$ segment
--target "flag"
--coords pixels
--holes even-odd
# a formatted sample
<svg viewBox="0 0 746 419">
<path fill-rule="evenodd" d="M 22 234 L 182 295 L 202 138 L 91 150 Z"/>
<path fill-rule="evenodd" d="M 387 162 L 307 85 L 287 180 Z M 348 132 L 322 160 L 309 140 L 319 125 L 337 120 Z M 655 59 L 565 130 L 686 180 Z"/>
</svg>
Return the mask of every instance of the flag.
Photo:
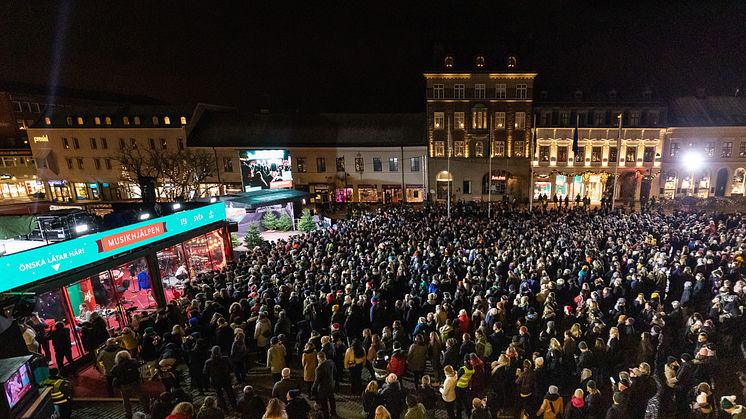
<svg viewBox="0 0 746 419">
<path fill-rule="evenodd" d="M 579 115 L 576 115 L 576 120 L 575 127 L 573 133 L 573 142 L 572 144 L 573 152 L 576 156 L 577 155 L 579 151 L 579 144 L 578 131 Z"/>
</svg>

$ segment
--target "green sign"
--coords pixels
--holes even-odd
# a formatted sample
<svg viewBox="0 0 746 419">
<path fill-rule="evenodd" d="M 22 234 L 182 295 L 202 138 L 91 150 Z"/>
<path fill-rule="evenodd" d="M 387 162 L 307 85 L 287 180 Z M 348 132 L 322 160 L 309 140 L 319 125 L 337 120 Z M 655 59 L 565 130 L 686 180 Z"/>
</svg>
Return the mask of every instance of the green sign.
<svg viewBox="0 0 746 419">
<path fill-rule="evenodd" d="M 73 270 L 109 257 L 213 223 L 225 220 L 226 216 L 224 203 L 215 203 L 210 205 L 165 216 L 119 228 L 0 257 L 0 293 L 61 273 Z"/>
</svg>

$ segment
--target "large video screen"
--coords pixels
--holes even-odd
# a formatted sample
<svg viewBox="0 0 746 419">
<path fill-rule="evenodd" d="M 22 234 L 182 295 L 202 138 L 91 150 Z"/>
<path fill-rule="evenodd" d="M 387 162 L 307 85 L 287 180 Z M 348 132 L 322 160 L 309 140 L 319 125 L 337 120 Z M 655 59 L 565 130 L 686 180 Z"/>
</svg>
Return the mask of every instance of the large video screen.
<svg viewBox="0 0 746 419">
<path fill-rule="evenodd" d="M 292 188 L 292 167 L 290 157 L 288 150 L 244 150 L 240 152 L 240 158 L 243 187 L 245 192 L 262 189 L 269 189 Z"/>
</svg>

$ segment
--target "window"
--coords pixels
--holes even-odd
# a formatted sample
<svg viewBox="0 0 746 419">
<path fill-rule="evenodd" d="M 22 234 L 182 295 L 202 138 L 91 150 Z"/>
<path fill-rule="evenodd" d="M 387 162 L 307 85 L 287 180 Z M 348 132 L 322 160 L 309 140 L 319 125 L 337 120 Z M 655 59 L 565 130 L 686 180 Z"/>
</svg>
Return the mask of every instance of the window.
<svg viewBox="0 0 746 419">
<path fill-rule="evenodd" d="M 514 141 L 513 144 L 512 156 L 515 157 L 526 157 L 525 146 L 525 141 Z"/>
<path fill-rule="evenodd" d="M 646 162 L 654 162 L 655 156 L 655 147 L 645 147 L 643 153 L 643 161 Z"/>
<path fill-rule="evenodd" d="M 494 148 L 494 156 L 499 157 L 504 157 L 505 155 L 505 142 L 503 141 L 495 141 L 493 146 Z"/>
<path fill-rule="evenodd" d="M 617 162 L 618 158 L 618 150 L 616 146 L 610 146 L 609 149 L 609 154 L 608 161 L 611 162 Z"/>
<path fill-rule="evenodd" d="M 134 119 L 134 123 L 139 126 L 141 123 L 140 118 L 139 116 L 135 116 Z"/>
<path fill-rule="evenodd" d="M 561 112 L 560 113 L 560 126 L 562 126 L 564 127 L 569 125 L 570 121 L 570 117 L 569 112 L 565 111 Z"/>
<path fill-rule="evenodd" d="M 336 171 L 339 172 L 345 172 L 345 165 L 344 156 L 341 156 L 336 158 Z"/>
<path fill-rule="evenodd" d="M 485 97 L 485 84 L 475 84 L 475 89 L 474 98 L 477 99 L 484 99 Z"/>
<path fill-rule="evenodd" d="M 464 99 L 465 97 L 465 88 L 464 84 L 455 84 L 454 87 L 454 98 L 457 99 Z"/>
<path fill-rule="evenodd" d="M 170 125 L 170 117 L 166 116 L 164 118 L 164 124 L 166 125 Z"/>
<path fill-rule="evenodd" d="M 84 167 L 83 162 L 83 158 L 77 158 L 77 163 L 78 169 L 83 170 Z"/>
<path fill-rule="evenodd" d="M 582 147 L 578 147 L 578 151 L 579 152 L 575 153 L 574 160 L 576 163 L 583 162 L 584 162 L 585 158 L 585 148 L 583 145 Z"/>
<path fill-rule="evenodd" d="M 604 113 L 599 111 L 595 111 L 594 113 L 595 121 L 594 125 L 597 126 L 602 126 L 604 125 L 605 115 Z"/>
<path fill-rule="evenodd" d="M 472 194 L 472 184 L 471 180 L 464 180 L 463 183 L 463 194 Z"/>
<path fill-rule="evenodd" d="M 80 149 L 80 146 L 78 138 L 73 138 L 73 141 L 74 149 Z"/>
<path fill-rule="evenodd" d="M 443 99 L 444 97 L 444 85 L 442 84 L 434 84 L 433 87 L 433 98 L 438 99 Z"/>
<path fill-rule="evenodd" d="M 460 129 L 464 129 L 465 126 L 464 121 L 464 112 L 455 112 L 454 115 L 454 124 L 455 128 Z"/>
<path fill-rule="evenodd" d="M 186 125 L 187 123 L 187 118 L 185 116 L 181 116 L 180 118 L 180 122 L 182 125 Z"/>
<path fill-rule="evenodd" d="M 497 84 L 496 87 L 496 98 L 499 99 L 505 99 L 507 96 L 506 89 L 506 84 Z"/>
<path fill-rule="evenodd" d="M 157 116 L 153 116 L 152 119 L 152 124 L 156 126 L 159 125 L 159 118 Z"/>
<path fill-rule="evenodd" d="M 300 157 L 296 158 L 296 163 L 297 169 L 299 173 L 306 173 L 307 168 L 306 170 L 305 160 L 307 160 L 303 157 Z"/>
<path fill-rule="evenodd" d="M 99 125 L 101 124 L 101 120 L 100 117 L 96 116 L 95 115 L 94 120 L 95 125 Z"/>
<path fill-rule="evenodd" d="M 94 165 L 96 170 L 100 170 L 101 168 L 101 163 L 99 158 L 94 158 Z"/>
<path fill-rule="evenodd" d="M 68 170 L 72 170 L 73 168 L 73 160 L 70 158 L 65 158 Z"/>
<path fill-rule="evenodd" d="M 475 144 L 475 156 L 478 157 L 483 157 L 484 155 L 484 146 L 482 141 L 476 141 Z"/>
<path fill-rule="evenodd" d="M 326 163 L 325 158 L 321 157 L 320 157 L 316 159 L 317 171 L 318 172 L 326 172 Z"/>
<path fill-rule="evenodd" d="M 731 142 L 725 142 L 722 144 L 721 153 L 721 158 L 731 158 L 732 156 L 733 143 Z"/>
<path fill-rule="evenodd" d="M 177 146 L 179 151 L 184 150 L 184 142 L 182 138 L 178 138 L 177 141 Z"/>
<path fill-rule="evenodd" d="M 440 129 L 444 128 L 445 124 L 444 123 L 444 113 L 442 112 L 434 112 L 434 128 L 436 129 Z"/>
<path fill-rule="evenodd" d="M 515 115 L 515 128 L 518 129 L 525 129 L 526 117 L 526 116 L 525 112 L 516 112 Z"/>
<path fill-rule="evenodd" d="M 548 146 L 540 146 L 539 149 L 539 161 L 546 162 L 550 161 L 550 147 Z"/>
<path fill-rule="evenodd" d="M 444 146 L 444 142 L 442 141 L 435 141 L 434 144 L 434 157 L 444 157 L 445 153 Z"/>
<path fill-rule="evenodd" d="M 71 126 L 72 124 L 72 117 L 67 116 L 69 117 L 66 118 L 66 122 L 68 126 Z"/>
<path fill-rule="evenodd" d="M 392 172 L 398 172 L 399 170 L 399 165 L 398 158 L 394 157 L 390 158 L 389 159 L 389 171 Z"/>
<path fill-rule="evenodd" d="M 591 152 L 591 162 L 596 163 L 601 162 L 602 151 L 602 147 L 592 147 Z"/>
<path fill-rule="evenodd" d="M 64 149 L 70 149 L 70 145 L 68 139 L 66 138 L 62 138 L 63 146 Z"/>
<path fill-rule="evenodd" d="M 381 158 L 375 157 L 373 159 L 373 170 L 376 172 L 381 172 L 382 170 L 382 162 Z"/>
<path fill-rule="evenodd" d="M 714 152 L 715 144 L 714 142 L 707 142 L 709 143 L 705 143 L 704 149 L 707 157 L 711 158 L 714 156 Z"/>
<path fill-rule="evenodd" d="M 504 129 L 506 125 L 506 116 L 505 112 L 496 112 L 495 115 L 495 128 L 498 129 Z"/>
<path fill-rule="evenodd" d="M 558 146 L 557 151 L 557 158 L 558 162 L 567 163 L 568 161 L 568 147 L 566 146 Z"/>
<path fill-rule="evenodd" d="M 12 102 L 13 106 L 14 112 L 22 112 L 22 107 L 20 102 L 18 101 L 14 101 Z"/>
<path fill-rule="evenodd" d="M 119 148 L 120 150 L 124 150 L 126 146 L 125 139 L 123 138 L 119 138 Z"/>
<path fill-rule="evenodd" d="M 47 125 L 51 125 L 52 122 L 50 117 L 44 117 L 45 124 Z"/>
<path fill-rule="evenodd" d="M 84 121 L 82 117 L 78 116 L 77 119 L 77 124 L 79 125 L 83 125 L 84 123 Z"/>
<path fill-rule="evenodd" d="M 669 156 L 673 158 L 677 157 L 680 153 L 680 144 L 677 142 L 672 142 L 670 146 L 670 152 Z"/>
<path fill-rule="evenodd" d="M 112 120 L 111 117 L 107 116 L 106 115 L 105 120 L 106 125 L 110 125 L 112 124 Z"/>
<path fill-rule="evenodd" d="M 411 158 L 410 159 L 410 171 L 413 172 L 419 172 L 420 170 L 420 157 L 413 157 Z"/>
<path fill-rule="evenodd" d="M 630 113 L 630 117 L 629 122 L 630 126 L 639 126 L 640 124 L 640 119 L 641 115 L 640 111 L 633 111 Z"/>
<path fill-rule="evenodd" d="M 464 157 L 465 152 L 464 147 L 465 149 L 464 141 L 455 141 L 454 144 L 454 152 L 453 156 L 456 157 Z"/>
<path fill-rule="evenodd" d="M 626 154 L 625 161 L 628 162 L 636 162 L 637 151 L 637 147 L 632 147 L 628 146 L 626 149 Z"/>
<path fill-rule="evenodd" d="M 107 158 L 105 160 L 104 158 L 105 168 L 108 170 L 112 170 L 111 159 Z"/>
<path fill-rule="evenodd" d="M 152 150 L 156 149 L 156 147 L 155 140 L 153 138 L 149 138 L 148 140 L 149 144 L 149 148 Z"/>
<path fill-rule="evenodd" d="M 223 160 L 223 171 L 229 173 L 233 172 L 233 161 L 232 159 L 228 157 L 224 157 Z"/>
<path fill-rule="evenodd" d="M 92 150 L 98 149 L 97 148 L 97 143 L 96 138 L 90 138 L 90 146 Z"/>
<path fill-rule="evenodd" d="M 100 137 L 101 148 L 104 149 L 108 149 L 108 143 L 106 138 L 102 137 L 101 139 Z"/>
<path fill-rule="evenodd" d="M 125 125 L 129 125 L 130 123 L 129 117 L 127 116 L 125 116 L 121 119 L 123 119 L 123 124 Z"/>
<path fill-rule="evenodd" d="M 746 142 L 741 141 L 743 142 L 740 143 L 739 152 L 739 157 L 742 158 L 746 158 Z"/>
<path fill-rule="evenodd" d="M 525 84 L 518 84 L 516 87 L 516 98 L 519 99 L 526 99 L 527 97 L 527 85 Z"/>
<path fill-rule="evenodd" d="M 472 127 L 475 129 L 486 129 L 487 125 L 486 116 L 487 112 L 485 107 L 480 107 L 472 109 Z"/>
<path fill-rule="evenodd" d="M 162 150 L 166 150 L 167 148 L 167 142 L 165 138 L 161 138 L 160 141 L 161 148 Z"/>
</svg>

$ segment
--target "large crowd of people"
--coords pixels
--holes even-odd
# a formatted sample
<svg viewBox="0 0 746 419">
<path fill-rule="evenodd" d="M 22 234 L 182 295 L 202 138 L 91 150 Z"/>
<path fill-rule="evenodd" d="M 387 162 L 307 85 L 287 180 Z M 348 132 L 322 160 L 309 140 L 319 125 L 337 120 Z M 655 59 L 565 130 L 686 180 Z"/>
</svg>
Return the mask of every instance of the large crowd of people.
<svg viewBox="0 0 746 419">
<path fill-rule="evenodd" d="M 383 208 L 311 233 L 257 246 L 227 265 L 222 271 L 202 274 L 187 284 L 182 296 L 154 315 L 135 318 L 128 330 L 134 337 L 111 337 L 100 355 L 110 388 L 122 393 L 128 418 L 134 414 L 129 398 L 145 398 L 138 382 L 145 363 L 164 384 L 163 395 L 143 406 L 152 419 L 220 418 L 229 413 L 245 418 L 336 417 L 336 394 L 352 394 L 365 418 L 432 418 L 444 410 L 449 418 L 541 417 L 546 418 L 641 418 L 652 412 L 658 417 L 746 417 L 746 410 L 739 403 L 744 395 L 715 397 L 717 358 L 738 356 L 743 331 L 745 219 L 738 215 L 679 212 L 611 213 L 609 209 L 557 208 L 530 213 L 500 206 L 488 214 L 477 206 L 455 205 L 449 218 L 443 208 Z M 273 378 L 272 397 L 264 397 L 247 382 L 249 371 L 260 368 Z M 187 385 L 197 393 L 211 392 L 197 407 Z"/>
</svg>

